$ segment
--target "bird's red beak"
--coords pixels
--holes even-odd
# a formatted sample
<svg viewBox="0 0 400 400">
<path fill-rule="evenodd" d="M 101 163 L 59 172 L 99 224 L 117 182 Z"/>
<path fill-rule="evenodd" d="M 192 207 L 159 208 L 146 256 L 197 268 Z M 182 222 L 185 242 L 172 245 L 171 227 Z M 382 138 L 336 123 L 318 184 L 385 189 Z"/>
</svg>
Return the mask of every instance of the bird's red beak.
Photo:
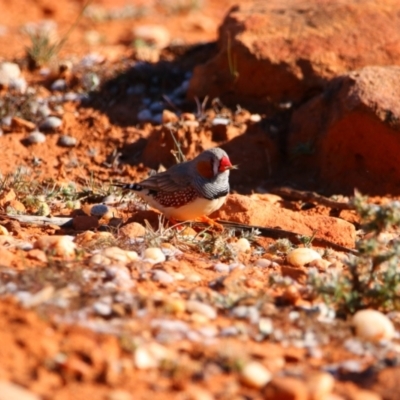
<svg viewBox="0 0 400 400">
<path fill-rule="evenodd" d="M 236 166 L 232 165 L 228 157 L 223 157 L 220 162 L 219 167 L 219 172 L 221 173 L 226 171 L 227 170 L 236 169 Z"/>
</svg>

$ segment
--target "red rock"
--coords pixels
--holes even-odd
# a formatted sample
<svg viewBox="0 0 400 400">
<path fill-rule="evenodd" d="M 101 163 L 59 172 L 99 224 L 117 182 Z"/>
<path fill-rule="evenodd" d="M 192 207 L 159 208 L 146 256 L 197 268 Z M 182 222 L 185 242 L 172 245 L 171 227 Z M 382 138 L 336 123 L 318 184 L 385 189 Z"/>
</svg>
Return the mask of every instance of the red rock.
<svg viewBox="0 0 400 400">
<path fill-rule="evenodd" d="M 355 239 L 355 230 L 354 226 L 346 221 L 337 218 L 325 216 L 315 216 L 301 215 L 300 213 L 285 209 L 265 201 L 255 196 L 251 197 L 233 194 L 228 197 L 226 202 L 222 208 L 211 216 L 212 218 L 232 221 L 252 225 L 282 229 L 292 231 L 304 235 L 311 236 L 314 232 L 318 232 L 317 236 L 341 245 L 348 247 L 354 247 Z"/>
<path fill-rule="evenodd" d="M 308 391 L 306 384 L 299 379 L 294 378 L 290 377 L 275 377 L 266 387 L 264 393 L 264 400 L 309 400 Z"/>
<path fill-rule="evenodd" d="M 367 67 L 335 79 L 331 82 L 324 93 L 314 98 L 296 111 L 293 115 L 290 131 L 289 146 L 289 153 L 296 154 L 296 159 L 303 175 L 312 176 L 329 192 L 342 192 L 353 193 L 355 187 L 366 194 L 400 194 L 399 182 L 400 178 L 400 67 Z M 311 144 L 312 153 L 303 155 L 297 151 L 303 144 Z"/>
<path fill-rule="evenodd" d="M 188 92 L 188 97 L 221 97 L 223 101 L 238 102 L 242 105 L 251 100 L 261 103 L 301 100 L 312 92 L 321 90 L 331 78 L 352 70 L 369 65 L 387 65 L 400 64 L 400 3 L 396 0 L 385 0 L 380 2 L 349 0 L 311 2 L 304 0 L 293 0 L 289 2 L 278 0 L 273 0 L 239 5 L 232 8 L 219 29 L 218 54 L 206 63 L 195 68 Z"/>
</svg>

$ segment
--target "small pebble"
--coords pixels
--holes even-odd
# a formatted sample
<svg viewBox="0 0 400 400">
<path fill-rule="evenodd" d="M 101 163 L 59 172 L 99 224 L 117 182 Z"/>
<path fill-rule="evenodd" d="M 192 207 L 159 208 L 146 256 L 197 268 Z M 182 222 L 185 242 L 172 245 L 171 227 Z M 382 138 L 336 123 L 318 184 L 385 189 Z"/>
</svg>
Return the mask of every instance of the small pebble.
<svg viewBox="0 0 400 400">
<path fill-rule="evenodd" d="M 258 114 L 252 114 L 249 119 L 250 119 L 250 121 L 255 123 L 261 121 L 261 116 Z"/>
<path fill-rule="evenodd" d="M 229 273 L 230 271 L 230 266 L 226 264 L 222 263 L 218 263 L 214 265 L 215 272 L 216 271 L 220 273 Z"/>
<path fill-rule="evenodd" d="M 389 340 L 393 338 L 395 331 L 393 324 L 387 316 L 380 312 L 375 310 L 370 309 L 366 309 L 356 312 L 353 317 L 352 323 L 355 328 L 356 335 L 359 337 L 369 341 Z"/>
<path fill-rule="evenodd" d="M 217 313 L 214 307 L 196 300 L 188 300 L 186 304 L 186 310 L 191 313 L 197 313 L 202 315 L 212 320 L 216 318 L 217 317 Z"/>
<path fill-rule="evenodd" d="M 256 261 L 255 265 L 262 268 L 267 268 L 272 266 L 272 261 L 264 258 L 261 258 Z"/>
<path fill-rule="evenodd" d="M 265 318 L 260 318 L 258 325 L 260 333 L 261 333 L 264 335 L 270 335 L 273 331 L 273 323 L 271 319 L 269 318 L 267 318 L 263 317 Z"/>
<path fill-rule="evenodd" d="M 234 245 L 234 246 L 238 252 L 244 253 L 249 251 L 251 248 L 250 242 L 245 238 L 240 238 Z"/>
<path fill-rule="evenodd" d="M 0 85 L 5 86 L 9 86 L 11 81 L 19 78 L 21 74 L 21 72 L 20 67 L 15 63 L 7 62 L 4 62 L 0 63 Z"/>
<path fill-rule="evenodd" d="M 172 352 L 165 347 L 155 342 L 144 345 L 138 347 L 135 352 L 134 357 L 134 363 L 137 369 L 144 369 L 157 368 L 161 361 L 171 359 L 172 357 Z"/>
<path fill-rule="evenodd" d="M 66 89 L 67 85 L 65 80 L 63 79 L 56 79 L 51 85 L 51 90 L 54 91 L 63 91 Z"/>
<path fill-rule="evenodd" d="M 302 267 L 310 263 L 315 260 L 320 259 L 321 259 L 321 255 L 319 253 L 312 249 L 306 248 L 299 248 L 292 250 L 287 256 L 287 262 L 291 265 L 297 267 Z"/>
<path fill-rule="evenodd" d="M 109 316 L 112 312 L 111 304 L 109 302 L 105 302 L 100 300 L 93 304 L 93 308 L 96 313 L 102 316 Z"/>
<path fill-rule="evenodd" d="M 107 205 L 103 204 L 95 204 L 91 207 L 90 212 L 90 214 L 91 216 L 102 217 L 109 212 L 109 208 Z"/>
<path fill-rule="evenodd" d="M 77 139 L 71 136 L 67 135 L 61 135 L 58 140 L 57 143 L 58 146 L 65 147 L 72 147 L 76 146 L 77 142 Z"/>
<path fill-rule="evenodd" d="M 144 261 L 151 262 L 149 263 L 155 264 L 164 262 L 166 259 L 166 257 L 160 248 L 148 248 L 143 252 L 143 257 Z"/>
<path fill-rule="evenodd" d="M 75 237 L 65 235 L 63 236 L 43 236 L 38 239 L 34 244 L 34 248 L 37 248 L 50 253 L 54 255 L 59 256 L 66 258 L 71 258 L 75 257 L 76 244 L 73 241 Z"/>
<path fill-rule="evenodd" d="M 272 379 L 272 375 L 266 367 L 260 363 L 256 361 L 251 361 L 244 366 L 241 372 L 241 379 L 245 384 L 254 388 L 259 389 L 263 387 L 269 383 Z"/>
<path fill-rule="evenodd" d="M 163 284 L 168 284 L 173 283 L 175 279 L 170 274 L 165 271 L 157 269 L 152 271 L 152 280 Z"/>
<path fill-rule="evenodd" d="M 36 131 L 34 131 L 30 133 L 26 139 L 26 142 L 30 144 L 44 143 L 46 141 L 46 137 L 42 132 Z"/>
<path fill-rule="evenodd" d="M 153 116 L 151 112 L 147 109 L 144 109 L 137 113 L 137 118 L 139 122 L 147 122 L 152 120 Z"/>
<path fill-rule="evenodd" d="M 213 126 L 220 125 L 228 125 L 230 122 L 231 121 L 227 118 L 217 117 L 212 120 L 212 124 Z"/>
<path fill-rule="evenodd" d="M 39 129 L 42 130 L 46 131 L 50 131 L 54 130 L 58 128 L 62 125 L 62 121 L 60 118 L 53 116 L 49 116 L 39 125 Z"/>
</svg>

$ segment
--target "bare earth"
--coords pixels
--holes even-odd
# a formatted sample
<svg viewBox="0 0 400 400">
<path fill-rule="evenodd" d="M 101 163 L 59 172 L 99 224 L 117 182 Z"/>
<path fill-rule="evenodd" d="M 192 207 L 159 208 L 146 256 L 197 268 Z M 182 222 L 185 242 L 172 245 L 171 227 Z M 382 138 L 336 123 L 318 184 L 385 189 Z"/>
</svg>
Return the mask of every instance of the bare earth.
<svg viewBox="0 0 400 400">
<path fill-rule="evenodd" d="M 266 193 L 274 186 L 300 187 L 308 179 L 300 174 L 288 176 L 282 164 L 282 173 L 272 175 L 270 169 L 278 155 L 257 116 L 266 117 L 267 111 L 227 107 L 210 98 L 204 109 L 182 96 L 178 107 L 171 98 L 163 97 L 187 82 L 195 65 L 206 61 L 215 50 L 218 27 L 235 0 L 219 0 L 189 1 L 175 1 L 130 1 L 94 0 L 78 20 L 85 3 L 71 0 L 0 1 L 2 32 L 0 36 L 0 61 L 17 62 L 28 85 L 28 92 L 11 96 L 9 87 L 2 87 L 2 117 L 18 117 L 3 124 L 1 138 L 0 249 L 0 399 L 106 399 L 110 400 L 147 399 L 235 400 L 262 399 L 325 400 L 398 399 L 399 343 L 398 333 L 387 343 L 358 341 L 351 326 L 351 313 L 334 314 L 335 306 L 324 302 L 324 298 L 309 288 L 309 266 L 295 266 L 286 260 L 287 250 L 274 248 L 277 237 L 266 235 L 239 240 L 228 228 L 223 234 L 208 232 L 196 243 L 201 227 L 188 228 L 185 232 L 159 227 L 159 215 L 134 198 L 112 187 L 111 181 L 133 182 L 147 177 L 151 169 L 173 165 L 171 125 L 186 157 L 191 158 L 207 147 L 222 146 L 240 170 L 232 172 L 232 197 L 215 217 L 240 223 L 282 229 L 311 237 L 317 228 L 320 238 L 353 250 L 360 218 L 353 209 L 341 210 L 325 203 Z M 43 20 L 55 21 L 59 39 L 78 21 L 56 57 L 41 67 L 29 69 L 25 49 L 32 43 L 22 27 Z M 45 132 L 45 143 L 32 143 L 29 135 L 43 118 L 28 110 L 34 98 L 49 99 L 50 115 L 62 120 L 62 126 Z M 133 43 L 133 28 L 149 24 L 163 26 L 169 33 L 169 48 L 161 50 Z M 348 252 L 338 247 L 326 253 L 328 245 L 317 241 L 311 246 L 325 257 L 312 265 L 317 274 L 328 270 L 345 271 Z M 5 214 L 71 218 L 73 223 L 62 227 L 52 222 L 30 224 Z M 222 116 L 230 121 L 230 129 L 213 127 L 213 119 Z M 146 104 L 152 107 L 152 120 L 138 117 Z M 397 329 L 400 325 L 399 315 L 395 311 L 390 318 Z M 69 236 L 64 243 L 54 243 L 50 237 Z M 388 199 L 376 196 L 370 201 L 383 205 Z M 170 114 L 165 113 L 157 101 L 169 105 Z M 163 249 L 156 254 L 144 253 L 149 248 Z M 105 201 L 108 205 L 104 216 L 100 206 Z M 337 201 L 346 202 L 348 198 L 340 195 Z M 95 90 L 88 95 L 91 81 Z M 53 86 L 60 79 L 62 87 Z"/>
</svg>

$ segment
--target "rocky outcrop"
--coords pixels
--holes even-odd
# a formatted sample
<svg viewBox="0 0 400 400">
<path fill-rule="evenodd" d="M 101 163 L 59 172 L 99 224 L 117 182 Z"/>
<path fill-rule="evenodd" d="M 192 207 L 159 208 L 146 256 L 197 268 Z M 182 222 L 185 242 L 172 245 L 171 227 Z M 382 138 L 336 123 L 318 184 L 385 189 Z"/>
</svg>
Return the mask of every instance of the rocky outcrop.
<svg viewBox="0 0 400 400">
<path fill-rule="evenodd" d="M 367 194 L 400 193 L 400 67 L 367 67 L 339 77 L 333 80 L 322 94 L 312 99 L 293 114 L 290 131 L 289 152 L 297 165 L 297 169 L 301 168 L 303 174 L 315 176 L 316 181 L 320 182 L 324 189 L 330 192 L 346 191 L 350 194 L 356 188 Z M 308 148 L 309 152 L 300 152 L 301 148 Z"/>
<path fill-rule="evenodd" d="M 301 213 L 286 209 L 270 202 L 261 195 L 255 195 L 251 197 L 233 194 L 229 196 L 223 207 L 218 211 L 212 215 L 212 218 L 227 220 L 244 224 L 282 229 L 298 233 L 302 235 L 311 236 L 315 233 L 318 238 L 325 239 L 346 247 L 354 247 L 355 239 L 355 229 L 353 224 L 340 219 L 322 215 L 314 216 L 302 215 Z"/>
<path fill-rule="evenodd" d="M 297 102 L 321 91 L 331 79 L 346 72 L 369 65 L 400 65 L 400 3 L 396 0 L 372 1 L 344 0 L 311 2 L 304 0 L 295 0 L 288 2 L 277 0 L 270 0 L 237 6 L 231 9 L 219 29 L 218 54 L 208 62 L 195 68 L 188 93 L 189 97 L 218 96 L 233 103 L 238 102 L 243 105 L 251 101 L 258 104 L 272 102 Z"/>
</svg>

